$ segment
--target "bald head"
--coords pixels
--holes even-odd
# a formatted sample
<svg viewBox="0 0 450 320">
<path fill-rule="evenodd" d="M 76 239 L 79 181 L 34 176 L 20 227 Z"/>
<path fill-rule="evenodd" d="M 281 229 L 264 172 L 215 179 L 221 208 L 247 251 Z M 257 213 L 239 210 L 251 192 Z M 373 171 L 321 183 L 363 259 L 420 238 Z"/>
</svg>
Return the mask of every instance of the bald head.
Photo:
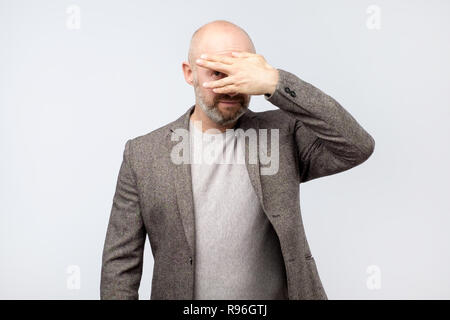
<svg viewBox="0 0 450 320">
<path fill-rule="evenodd" d="M 244 51 L 256 53 L 254 45 L 247 32 L 240 27 L 230 22 L 223 20 L 215 20 L 204 25 L 197 29 L 192 36 L 189 49 L 188 60 L 191 67 L 195 68 L 195 60 L 199 57 L 201 53 L 213 53 L 220 54 L 231 51 Z"/>
<path fill-rule="evenodd" d="M 194 87 L 196 102 L 195 109 L 190 118 L 205 121 L 206 127 L 223 129 L 228 127 L 231 128 L 236 122 L 247 110 L 252 95 L 237 92 L 223 93 L 215 93 L 212 89 L 203 87 L 201 84 L 207 81 L 214 81 L 229 76 L 222 72 L 203 66 L 197 66 L 196 61 L 202 53 L 218 55 L 223 55 L 230 56 L 233 51 L 239 52 L 243 51 L 252 53 L 256 53 L 254 45 L 248 34 L 240 27 L 230 22 L 223 20 L 215 20 L 202 26 L 194 32 L 191 39 L 188 56 L 188 62 L 183 61 L 182 66 L 184 76 L 187 83 Z M 233 104 L 224 104 L 223 101 L 233 101 Z"/>
</svg>

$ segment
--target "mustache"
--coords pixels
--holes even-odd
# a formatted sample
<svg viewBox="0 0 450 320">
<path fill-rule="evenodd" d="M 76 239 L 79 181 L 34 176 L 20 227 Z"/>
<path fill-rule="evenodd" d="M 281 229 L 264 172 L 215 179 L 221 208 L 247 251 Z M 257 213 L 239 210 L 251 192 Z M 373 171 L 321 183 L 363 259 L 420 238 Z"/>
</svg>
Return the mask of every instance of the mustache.
<svg viewBox="0 0 450 320">
<path fill-rule="evenodd" d="M 220 98 L 222 99 L 217 99 L 217 102 L 238 102 L 242 104 L 244 101 L 244 99 L 236 99 L 224 98 Z"/>
</svg>

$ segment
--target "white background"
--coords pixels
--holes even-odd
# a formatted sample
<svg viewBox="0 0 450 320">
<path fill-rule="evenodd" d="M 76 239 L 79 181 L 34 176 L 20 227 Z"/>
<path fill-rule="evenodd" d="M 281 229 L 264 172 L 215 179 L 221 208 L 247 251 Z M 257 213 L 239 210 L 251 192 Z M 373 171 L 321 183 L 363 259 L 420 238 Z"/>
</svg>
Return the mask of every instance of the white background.
<svg viewBox="0 0 450 320">
<path fill-rule="evenodd" d="M 180 64 L 186 60 L 190 36 L 199 26 L 216 19 L 228 20 L 244 28 L 253 39 L 257 50 L 272 66 L 290 71 L 338 100 L 376 140 L 375 152 L 365 163 L 346 172 L 302 184 L 301 206 L 307 237 L 329 299 L 450 299 L 449 170 L 450 106 L 450 1 L 225 1 L 36 1 L 0 0 L 0 299 L 98 299 L 103 245 L 118 173 L 126 140 L 147 133 L 176 119 L 195 103 L 193 88 L 184 81 Z M 140 299 L 149 299 L 153 264 L 150 248 L 147 241 Z M 370 16 L 366 9 L 375 4 L 381 11 L 380 29 L 369 29 L 366 23 Z M 80 30 L 66 26 L 70 16 L 66 11 L 73 4 L 80 9 Z M 252 97 L 250 109 L 259 111 L 277 108 L 262 97 Z M 66 273 L 71 265 L 79 266 L 80 289 L 66 285 L 75 274 Z M 375 265 L 380 274 L 367 273 L 367 267 Z M 371 279 L 381 286 L 377 289 L 367 285 Z"/>
</svg>

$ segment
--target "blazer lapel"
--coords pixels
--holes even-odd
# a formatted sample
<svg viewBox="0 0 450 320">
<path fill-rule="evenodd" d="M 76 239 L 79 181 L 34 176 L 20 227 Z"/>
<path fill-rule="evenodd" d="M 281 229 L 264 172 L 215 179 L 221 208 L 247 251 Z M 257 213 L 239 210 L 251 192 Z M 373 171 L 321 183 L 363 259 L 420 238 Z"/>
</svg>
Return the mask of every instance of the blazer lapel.
<svg viewBox="0 0 450 320">
<path fill-rule="evenodd" d="M 172 182 L 175 188 L 178 207 L 186 238 L 190 248 L 192 256 L 194 256 L 195 248 L 194 211 L 193 198 L 192 185 L 191 168 L 189 160 L 187 163 L 176 164 L 172 162 L 171 166 Z M 167 135 L 169 149 L 169 153 L 171 153 L 174 146 L 181 141 L 171 141 L 172 133 L 177 129 L 182 129 L 189 130 L 189 124 L 190 116 L 196 105 L 190 107 L 186 113 L 173 123 Z M 189 157 L 190 147 L 189 139 L 183 143 L 185 148 L 183 152 L 187 151 Z"/>
<path fill-rule="evenodd" d="M 245 161 L 250 180 L 253 187 L 263 209 L 265 211 L 263 200 L 263 196 L 261 183 L 260 172 L 260 167 L 259 150 L 260 146 L 259 135 L 259 124 L 255 113 L 249 110 L 239 119 L 236 128 L 240 128 L 244 130 L 244 132 L 249 129 L 254 129 L 256 132 L 257 141 L 256 152 L 256 163 L 250 163 L 249 158 L 250 151 L 249 146 L 250 139 L 245 139 Z"/>
</svg>

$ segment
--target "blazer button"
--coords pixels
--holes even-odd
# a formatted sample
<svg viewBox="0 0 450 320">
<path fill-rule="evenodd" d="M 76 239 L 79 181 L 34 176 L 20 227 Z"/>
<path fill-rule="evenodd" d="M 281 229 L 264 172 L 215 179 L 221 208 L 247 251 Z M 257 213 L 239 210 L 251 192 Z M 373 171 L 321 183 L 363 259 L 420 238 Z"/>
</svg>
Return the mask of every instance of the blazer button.
<svg viewBox="0 0 450 320">
<path fill-rule="evenodd" d="M 285 87 L 285 92 L 289 94 L 291 93 L 291 91 L 289 87 Z"/>
<path fill-rule="evenodd" d="M 189 261 L 192 266 L 192 257 L 189 257 Z"/>
<path fill-rule="evenodd" d="M 293 91 L 291 91 L 290 94 L 292 97 L 296 97 L 296 93 Z"/>
</svg>

